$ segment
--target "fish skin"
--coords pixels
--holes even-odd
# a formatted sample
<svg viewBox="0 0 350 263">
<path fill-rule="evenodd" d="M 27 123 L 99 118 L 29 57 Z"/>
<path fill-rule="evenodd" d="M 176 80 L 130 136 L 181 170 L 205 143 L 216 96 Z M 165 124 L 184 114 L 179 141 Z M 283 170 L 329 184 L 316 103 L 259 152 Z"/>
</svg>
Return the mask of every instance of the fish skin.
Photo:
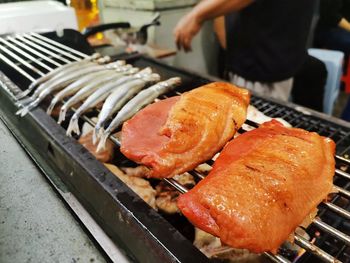
<svg viewBox="0 0 350 263">
<path fill-rule="evenodd" d="M 66 102 L 63 105 L 60 110 L 59 118 L 57 123 L 60 124 L 65 120 L 65 117 L 67 112 L 72 106 L 81 101 L 85 99 L 97 90 L 103 88 L 106 84 L 107 86 L 109 81 L 117 81 L 120 79 L 125 77 L 130 74 L 134 74 L 138 72 L 138 68 L 131 68 L 131 69 L 125 72 L 123 72 L 115 73 L 115 76 L 110 76 L 106 78 L 101 79 L 97 79 L 93 81 L 86 86 L 81 89 Z"/>
<path fill-rule="evenodd" d="M 148 84 L 156 82 L 160 80 L 160 76 L 157 74 L 151 74 L 151 75 L 134 80 L 127 83 L 121 87 L 113 91 L 109 96 L 105 102 L 102 110 L 100 113 L 99 119 L 106 121 L 108 117 L 110 117 L 116 111 L 120 109 L 130 98 L 136 94 Z M 101 143 L 98 144 L 97 152 L 104 148 L 105 143 L 107 139 L 110 134 L 114 129 L 113 121 L 101 138 Z M 96 143 L 97 139 L 97 133 L 100 127 L 101 123 L 102 122 L 98 122 L 95 127 L 93 137 L 93 143 Z"/>
<path fill-rule="evenodd" d="M 48 95 L 52 93 L 52 92 L 64 87 L 65 86 L 76 80 L 80 77 L 85 75 L 86 74 L 97 71 L 97 70 L 101 70 L 104 68 L 100 65 L 96 65 L 98 66 L 94 66 L 81 69 L 70 74 L 63 78 L 57 79 L 58 80 L 55 79 L 47 85 L 43 84 L 40 86 L 38 88 L 30 98 L 30 103 L 26 105 L 21 109 L 16 112 L 16 115 L 21 115 L 22 117 L 26 115 L 29 111 L 38 106 L 41 101 L 45 99 Z"/>
<path fill-rule="evenodd" d="M 101 71 L 107 69 L 112 69 L 121 67 L 120 62 L 118 61 L 116 62 L 104 65 L 100 65 L 95 63 L 90 63 L 92 64 L 82 66 L 77 70 L 74 69 L 72 72 L 61 72 L 64 74 L 61 76 L 56 76 L 46 83 L 45 83 L 35 91 L 32 97 L 37 97 L 44 90 L 53 86 L 54 85 L 65 85 L 67 82 L 76 80 L 77 79 L 81 76 L 85 76 L 87 74 L 92 73 L 96 71 Z"/>
<path fill-rule="evenodd" d="M 144 81 L 143 85 L 147 84 L 147 80 L 143 80 L 149 75 L 148 70 L 144 70 L 132 76 L 126 76 L 120 79 L 115 82 L 108 83 L 96 91 L 87 98 L 81 106 L 80 106 L 72 117 L 66 132 L 67 136 L 71 136 L 71 132 L 73 131 L 77 134 L 80 134 L 80 132 L 78 124 L 78 120 L 81 114 L 85 112 L 88 109 L 95 106 L 100 102 L 104 101 L 108 96 L 112 92 L 117 89 L 123 89 L 124 85 L 128 86 L 128 82 L 140 79 Z"/>
<path fill-rule="evenodd" d="M 63 65 L 55 69 L 31 83 L 27 89 L 16 96 L 17 100 L 21 99 L 26 96 L 39 85 L 53 78 L 58 75 L 62 77 L 64 73 L 68 74 L 68 72 L 71 72 L 76 69 L 82 66 L 84 66 L 84 64 L 88 64 L 94 61 L 99 58 L 100 58 L 101 54 L 96 53 L 94 54 L 88 58 L 87 58 L 77 61 L 72 62 L 68 64 Z M 121 62 L 121 64 L 126 62 L 124 61 L 125 62 Z"/>
<path fill-rule="evenodd" d="M 87 85 L 97 79 L 98 80 L 102 78 L 102 79 L 109 75 L 112 76 L 110 77 L 115 76 L 115 73 L 124 72 L 126 72 L 132 68 L 132 66 L 130 65 L 126 65 L 121 67 L 114 70 L 112 70 L 108 69 L 97 72 L 92 73 L 81 78 L 72 83 L 56 94 L 52 100 L 47 110 L 47 114 L 51 114 L 52 111 L 57 102 L 73 94 L 79 90 L 85 86 L 83 85 Z"/>
<path fill-rule="evenodd" d="M 120 107 L 114 108 L 108 115 L 104 116 L 99 116 L 98 122 L 95 126 L 93 137 L 93 143 L 95 143 L 97 139 L 96 137 L 101 137 L 102 133 L 105 138 L 109 136 L 111 132 L 112 132 L 119 127 L 121 123 L 135 115 L 138 111 L 152 102 L 159 96 L 173 89 L 177 86 L 181 84 L 181 78 L 177 77 L 169 79 L 165 81 L 160 82 L 142 91 L 124 105 L 112 121 L 107 129 L 103 132 L 103 126 L 106 120 L 113 114 L 120 109 Z M 100 114 L 102 114 L 103 109 L 102 109 Z"/>
<path fill-rule="evenodd" d="M 85 68 L 90 67 L 97 64 L 89 63 L 85 63 L 82 65 L 75 65 L 73 66 L 66 70 L 68 71 L 60 72 L 63 74 L 58 74 L 56 79 L 56 76 L 54 76 L 46 81 L 47 82 L 43 81 L 37 88 L 36 86 L 32 88 L 30 87 L 21 94 L 17 97 L 18 101 L 16 102 L 16 106 L 21 107 L 28 105 L 37 98 L 37 97 L 42 91 L 53 83 L 58 79 L 68 74 L 69 74 L 73 73 L 77 71 L 77 69 L 81 69 Z M 24 98 L 35 88 L 36 88 L 34 92 L 29 98 Z"/>
<path fill-rule="evenodd" d="M 109 64 L 109 66 L 107 67 L 103 65 L 96 65 L 89 67 L 84 68 L 71 73 L 64 77 L 65 78 L 55 79 L 50 85 L 43 87 L 45 88 L 40 89 L 40 87 L 36 90 L 31 98 L 32 100 L 29 105 L 24 106 L 23 108 L 16 112 L 16 115 L 21 115 L 22 117 L 26 115 L 29 111 L 38 106 L 41 101 L 43 100 L 50 94 L 54 91 L 61 89 L 65 86 L 80 78 L 80 77 L 93 72 L 105 70 L 107 68 L 113 69 L 113 66 L 117 66 L 119 64 L 116 62 Z M 39 95 L 36 94 L 39 93 Z"/>
<path fill-rule="evenodd" d="M 31 83 L 27 89 L 16 96 L 17 99 L 20 99 L 24 97 L 30 93 L 34 88 L 55 76 L 55 75 L 60 73 L 65 70 L 67 70 L 67 71 L 72 68 L 81 66 L 81 65 L 90 62 L 87 60 L 81 60 L 83 61 L 78 61 L 63 65 L 63 66 L 57 68 L 45 75 L 37 79 L 33 82 Z"/>
<path fill-rule="evenodd" d="M 83 77 L 77 80 L 70 84 L 55 95 L 52 100 L 48 108 L 47 109 L 47 114 L 49 114 L 50 115 L 53 109 L 57 103 L 58 102 L 68 96 L 73 94 L 83 87 L 83 86 L 88 84 L 91 81 L 97 78 L 102 77 L 108 74 L 113 73 L 108 70 L 104 71 L 102 71 L 93 73 Z"/>
<path fill-rule="evenodd" d="M 37 88 L 35 93 L 35 97 L 40 94 L 42 90 L 55 81 L 55 80 L 60 79 L 79 70 L 93 66 L 97 65 L 102 64 L 102 61 L 99 62 L 95 62 L 90 59 L 83 59 L 85 60 L 78 61 L 63 65 L 63 66 L 55 69 L 44 76 L 31 83 L 28 89 L 19 94 L 16 98 L 19 100 L 26 96 L 36 88 Z M 119 60 L 115 62 L 109 64 L 115 64 L 117 67 L 125 65 L 125 61 Z M 18 102 L 19 105 L 23 105 L 23 103 Z M 36 86 L 40 85 L 38 88 Z"/>
</svg>

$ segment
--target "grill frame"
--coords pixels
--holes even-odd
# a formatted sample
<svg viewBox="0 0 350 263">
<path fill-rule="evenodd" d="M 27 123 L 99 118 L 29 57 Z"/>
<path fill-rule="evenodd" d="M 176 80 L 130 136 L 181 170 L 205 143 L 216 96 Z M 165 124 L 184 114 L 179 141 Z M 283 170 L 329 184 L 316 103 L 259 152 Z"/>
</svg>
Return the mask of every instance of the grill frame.
<svg viewBox="0 0 350 263">
<path fill-rule="evenodd" d="M 198 262 L 208 262 L 207 258 L 200 252 L 174 228 L 157 213 L 150 208 L 133 192 L 98 161 L 82 146 L 73 139 L 66 137 L 65 130 L 56 124 L 53 119 L 40 108 L 36 109 L 23 118 L 13 115 L 17 108 L 14 104 L 14 99 L 0 88 L 0 104 L 6 106 L 1 109 L 4 120 L 18 139 L 45 172 L 49 173 L 49 168 L 54 170 L 67 185 L 70 190 L 93 216 L 103 229 L 135 259 L 144 262 L 146 258 L 153 262 L 175 261 L 188 262 L 195 257 Z M 187 90 L 216 79 L 165 65 L 155 60 L 138 55 L 121 56 L 133 65 L 142 67 L 149 66 L 158 69 L 161 76 L 167 78 L 178 74 L 185 79 L 181 90 Z M 311 118 L 328 124 L 337 125 L 348 130 L 346 137 L 350 135 L 350 125 L 338 119 L 289 103 L 282 103 L 273 100 L 254 96 L 253 99 L 260 100 L 274 106 L 279 112 L 283 108 L 303 114 L 311 114 Z M 0 84 L 15 90 L 19 88 L 0 71 Z M 142 235 L 141 242 L 134 242 L 133 234 Z M 117 196 L 114 190 L 117 186 L 119 190 Z M 118 212 L 122 214 L 120 218 L 115 216 Z M 169 230 L 173 236 L 169 241 Z M 83 181 L 84 189 L 79 186 Z M 112 206 L 114 211 L 109 211 Z M 117 221 L 119 226 L 114 226 Z M 73 169 L 74 174 L 70 175 Z M 93 195 L 97 193 L 97 198 Z"/>
</svg>

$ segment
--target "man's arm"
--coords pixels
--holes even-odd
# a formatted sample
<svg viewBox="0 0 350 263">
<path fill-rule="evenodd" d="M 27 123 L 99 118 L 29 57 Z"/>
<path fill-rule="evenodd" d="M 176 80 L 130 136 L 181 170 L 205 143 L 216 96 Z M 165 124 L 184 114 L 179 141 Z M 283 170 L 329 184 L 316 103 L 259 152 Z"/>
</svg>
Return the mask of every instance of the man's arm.
<svg viewBox="0 0 350 263">
<path fill-rule="evenodd" d="M 196 5 L 192 10 L 192 11 L 182 18 L 177 25 L 174 31 L 175 40 L 178 48 L 180 49 L 182 48 L 186 51 L 190 51 L 192 38 L 198 33 L 203 23 L 207 20 L 215 18 L 220 16 L 225 15 L 231 12 L 240 10 L 251 4 L 255 0 L 203 0 Z"/>
</svg>

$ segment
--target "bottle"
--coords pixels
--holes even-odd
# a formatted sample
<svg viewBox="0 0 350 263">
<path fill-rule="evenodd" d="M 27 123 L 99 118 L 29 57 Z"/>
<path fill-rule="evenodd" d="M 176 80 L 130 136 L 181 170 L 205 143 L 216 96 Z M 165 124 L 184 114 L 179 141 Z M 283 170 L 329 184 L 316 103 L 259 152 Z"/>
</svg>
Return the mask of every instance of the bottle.
<svg viewBox="0 0 350 263">
<path fill-rule="evenodd" d="M 67 4 L 68 4 L 74 8 L 75 10 L 78 22 L 79 29 L 81 32 L 84 28 L 98 24 L 99 24 L 99 12 L 98 7 L 97 0 L 69 0 Z"/>
</svg>

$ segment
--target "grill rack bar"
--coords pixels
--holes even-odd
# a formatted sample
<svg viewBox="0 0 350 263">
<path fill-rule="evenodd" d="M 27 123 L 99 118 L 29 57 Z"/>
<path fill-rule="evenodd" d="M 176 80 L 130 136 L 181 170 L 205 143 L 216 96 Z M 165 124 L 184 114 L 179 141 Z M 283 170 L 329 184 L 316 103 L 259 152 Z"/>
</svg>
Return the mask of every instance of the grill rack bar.
<svg viewBox="0 0 350 263">
<path fill-rule="evenodd" d="M 59 63 L 46 56 L 34 49 L 26 45 L 22 42 L 17 39 L 16 39 L 12 37 L 7 37 L 7 41 L 8 40 L 21 47 L 43 59 L 47 61 L 53 65 L 57 66 L 58 67 L 63 65 Z"/>
<path fill-rule="evenodd" d="M 27 39 L 22 36 L 17 34 L 15 37 L 16 39 L 20 40 L 24 43 L 34 48 L 35 48 L 40 51 L 57 59 L 65 63 L 70 63 L 71 61 L 49 50 L 48 50 L 42 46 L 39 45 L 33 42 L 29 39 Z"/>
<path fill-rule="evenodd" d="M 88 58 L 90 56 L 88 55 L 83 53 L 77 50 L 71 48 L 65 45 L 59 43 L 41 35 L 36 33 L 31 33 L 31 35 L 44 41 L 45 42 L 50 43 L 48 44 L 54 45 L 63 49 L 67 51 L 75 54 L 84 58 Z"/>
<path fill-rule="evenodd" d="M 13 50 L 14 50 L 23 56 L 29 59 L 33 62 L 49 71 L 49 72 L 53 70 L 53 68 L 52 68 L 47 65 L 43 63 L 39 60 L 35 58 L 28 53 L 25 52 L 14 45 L 6 40 L 2 38 L 0 38 L 0 41 L 6 45 Z"/>
<path fill-rule="evenodd" d="M 34 78 L 26 72 L 19 67 L 9 59 L 7 57 L 0 53 L 0 60 L 4 61 L 7 64 L 11 67 L 18 71 L 19 73 L 28 79 L 33 82 L 34 80 L 35 82 L 35 78 Z"/>
<path fill-rule="evenodd" d="M 316 246 L 306 240 L 303 240 L 297 237 L 298 242 L 307 250 L 319 256 L 323 259 L 329 262 L 339 262 L 338 260 L 329 255 L 325 252 Z M 326 232 L 333 234 L 337 237 L 342 240 L 348 244 L 350 244 L 350 237 L 346 235 L 338 230 L 326 224 L 319 219 L 315 219 L 313 223 Z M 167 182 L 180 192 L 183 193 L 187 191 L 186 187 L 183 186 L 174 179 L 165 179 L 166 183 Z M 290 261 L 279 255 L 274 255 L 269 253 L 265 253 L 269 258 L 276 262 L 288 262 Z M 344 213 L 342 212 L 347 211 L 333 204 L 328 205 L 326 206 L 334 210 L 331 211 L 337 211 L 341 214 L 344 214 L 347 219 L 349 217 L 348 213 Z M 346 196 L 346 197 L 350 198 L 350 192 L 337 186 L 335 186 L 339 193 Z M 350 165 L 350 161 L 340 156 L 336 156 L 336 159 Z M 116 145 L 121 146 L 119 141 L 115 136 L 110 136 L 110 138 Z M 82 118 L 93 126 L 96 124 L 89 118 L 84 115 Z M 199 173 L 195 171 L 190 172 L 201 179 L 205 177 Z M 340 170 L 338 170 L 339 175 L 344 175 L 347 179 L 350 175 Z M 253 126 L 258 124 L 251 121 L 247 119 L 246 124 Z M 19 68 L 13 67 L 18 71 Z M 8 60 L 5 56 L 5 61 Z"/>
<path fill-rule="evenodd" d="M 43 76 L 46 74 L 42 72 L 42 71 L 30 64 L 26 61 L 8 49 L 1 45 L 0 44 L 0 49 L 8 55 L 10 56 L 16 60 L 21 63 L 28 68 L 37 74 L 41 76 Z"/>
<path fill-rule="evenodd" d="M 39 44 L 56 52 L 58 52 L 74 60 L 79 60 L 82 59 L 76 56 L 71 54 L 72 53 L 67 52 L 45 42 L 44 41 L 34 37 L 31 35 L 24 34 L 23 36 L 26 38 L 31 40 Z"/>
</svg>

